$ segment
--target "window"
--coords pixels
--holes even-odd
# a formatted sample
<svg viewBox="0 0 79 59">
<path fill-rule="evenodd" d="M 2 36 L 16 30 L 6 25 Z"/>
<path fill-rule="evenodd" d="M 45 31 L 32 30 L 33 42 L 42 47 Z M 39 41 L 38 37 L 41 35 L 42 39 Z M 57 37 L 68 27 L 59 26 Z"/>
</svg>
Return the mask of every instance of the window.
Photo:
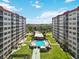
<svg viewBox="0 0 79 59">
<path fill-rule="evenodd" d="M 3 26 L 3 22 L 0 22 L 0 26 Z"/>
<path fill-rule="evenodd" d="M 74 45 L 77 45 L 75 44 L 77 43 L 73 42 Z"/>
<path fill-rule="evenodd" d="M 72 14 L 75 15 L 77 13 L 75 12 Z"/>
<path fill-rule="evenodd" d="M 9 13 L 8 16 L 11 16 Z"/>
<path fill-rule="evenodd" d="M 69 40 L 69 42 L 72 42 L 72 40 Z"/>
<path fill-rule="evenodd" d="M 6 11 L 4 14 L 5 15 L 7 15 Z"/>
<path fill-rule="evenodd" d="M 72 38 L 70 35 L 69 38 Z"/>
<path fill-rule="evenodd" d="M 10 27 L 7 28 L 10 29 Z"/>
<path fill-rule="evenodd" d="M 76 37 L 73 37 L 74 40 L 76 40 Z"/>
<path fill-rule="evenodd" d="M 4 24 L 5 25 L 7 25 L 6 21 Z"/>
<path fill-rule="evenodd" d="M 69 27 L 69 29 L 72 29 L 72 27 Z"/>
<path fill-rule="evenodd" d="M 78 38 L 79 36 L 79 31 L 77 34 Z"/>
<path fill-rule="evenodd" d="M 5 37 L 4 40 L 7 40 L 7 37 Z"/>
<path fill-rule="evenodd" d="M 77 42 L 79 42 L 79 38 L 77 38 Z"/>
<path fill-rule="evenodd" d="M 77 48 L 73 47 L 74 50 L 77 50 L 75 49 Z"/>
<path fill-rule="evenodd" d="M 7 37 L 10 38 L 10 36 Z"/>
<path fill-rule="evenodd" d="M 7 32 L 5 32 L 4 35 L 7 35 Z"/>
<path fill-rule="evenodd" d="M 7 27 L 4 27 L 4 30 L 7 30 Z"/>
<path fill-rule="evenodd" d="M 73 20 L 76 20 L 76 18 L 73 18 Z"/>
<path fill-rule="evenodd" d="M 10 32 L 9 30 L 8 35 Z"/>
<path fill-rule="evenodd" d="M 4 18 L 4 20 L 7 20 L 7 18 Z"/>
<path fill-rule="evenodd" d="M 73 35 L 76 35 L 76 32 L 73 32 Z"/>
<path fill-rule="evenodd" d="M 7 19 L 10 21 L 10 18 Z"/>
<path fill-rule="evenodd" d="M 69 18 L 69 20 L 72 20 L 72 18 Z"/>
<path fill-rule="evenodd" d="M 0 33 L 0 37 L 4 36 L 3 35 L 3 33 Z"/>
<path fill-rule="evenodd" d="M 72 33 L 70 30 L 69 33 Z"/>
<path fill-rule="evenodd" d="M 69 14 L 69 16 L 72 16 L 72 14 Z"/>
<path fill-rule="evenodd" d="M 79 20 L 77 23 L 77 26 L 79 26 Z"/>
<path fill-rule="evenodd" d="M 73 23 L 68 23 L 71 25 Z"/>
<path fill-rule="evenodd" d="M 8 25 L 11 25 L 11 23 L 8 23 Z"/>
<path fill-rule="evenodd" d="M 73 24 L 74 25 L 76 25 L 75 21 Z"/>
</svg>

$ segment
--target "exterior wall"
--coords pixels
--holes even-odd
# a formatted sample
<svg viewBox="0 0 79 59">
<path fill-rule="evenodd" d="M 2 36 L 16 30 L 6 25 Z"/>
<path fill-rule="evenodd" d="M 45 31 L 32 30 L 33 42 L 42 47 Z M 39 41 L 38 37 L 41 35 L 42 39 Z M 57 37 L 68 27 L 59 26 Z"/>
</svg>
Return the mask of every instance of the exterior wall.
<svg viewBox="0 0 79 59">
<path fill-rule="evenodd" d="M 15 14 L 11 14 L 11 44 L 12 48 L 11 46 L 12 49 L 16 48 L 16 15 Z"/>
<path fill-rule="evenodd" d="M 57 20 L 56 19 L 58 18 L 53 18 L 53 31 L 54 37 L 57 41 L 57 33 L 56 35 L 57 31 Z"/>
<path fill-rule="evenodd" d="M 9 55 L 11 51 L 11 13 L 4 11 L 3 10 L 3 56 L 4 58 L 8 58 Z M 6 31 L 4 28 L 7 28 Z M 5 40 L 5 38 L 6 38 L 6 39 Z"/>
<path fill-rule="evenodd" d="M 52 18 L 52 23 L 53 21 L 52 25 L 53 23 L 53 35 L 57 42 L 58 41 L 59 43 L 59 17 L 54 17 L 56 18 Z"/>
<path fill-rule="evenodd" d="M 63 20 L 63 15 L 60 15 L 59 18 L 59 43 L 62 44 L 63 44 L 64 36 L 64 20 L 63 22 L 64 18 Z"/>
<path fill-rule="evenodd" d="M 54 33 L 53 35 L 54 35 L 54 37 L 57 40 L 57 42 L 59 42 L 61 47 L 62 47 L 62 43 L 66 50 L 67 49 L 67 51 L 69 51 L 69 53 L 76 59 L 79 59 L 79 7 L 75 9 L 68 11 L 62 14 L 62 15 L 59 15 L 59 17 L 57 18 L 57 17 L 55 17 L 52 19 L 53 20 L 53 33 Z M 57 23 L 57 19 L 58 19 L 58 23 Z M 57 36 L 59 39 L 57 40 Z M 57 26 L 57 24 L 60 26 Z M 57 35 L 57 33 L 60 33 Z M 58 27 L 58 30 L 57 30 Z M 57 32 L 58 31 L 58 32 Z M 63 44 L 64 43 L 64 44 Z"/>
<path fill-rule="evenodd" d="M 13 50 L 14 49 L 18 48 L 18 45 L 20 41 L 25 39 L 26 33 L 25 29 L 27 28 L 25 28 L 26 24 L 25 20 L 26 22 L 26 20 L 27 19 L 22 16 L 18 16 L 20 15 L 16 14 L 4 9 L 0 6 L 0 59 L 6 59 L 7 58 L 8 59 L 10 56 Z"/>
<path fill-rule="evenodd" d="M 76 11 L 69 13 L 68 17 L 69 15 L 68 20 L 69 18 L 68 25 L 69 23 L 68 28 L 68 41 L 69 39 L 68 45 L 69 43 L 68 47 L 71 52 L 73 55 L 73 56 L 77 58 L 77 11 Z"/>
<path fill-rule="evenodd" d="M 79 11 L 77 11 L 77 58 L 79 58 Z"/>
<path fill-rule="evenodd" d="M 2 53 L 3 49 L 3 12 L 4 11 L 0 10 L 0 58 L 4 57 L 3 56 L 3 51 Z"/>
</svg>

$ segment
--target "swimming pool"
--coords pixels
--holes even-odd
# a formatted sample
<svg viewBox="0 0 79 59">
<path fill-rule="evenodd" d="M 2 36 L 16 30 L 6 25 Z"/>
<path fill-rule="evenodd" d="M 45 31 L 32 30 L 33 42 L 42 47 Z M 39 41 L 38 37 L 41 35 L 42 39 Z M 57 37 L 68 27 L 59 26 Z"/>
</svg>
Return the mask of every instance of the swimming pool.
<svg viewBox="0 0 79 59">
<path fill-rule="evenodd" d="M 44 46 L 45 45 L 44 40 L 36 40 L 35 44 L 36 42 L 36 46 Z"/>
</svg>

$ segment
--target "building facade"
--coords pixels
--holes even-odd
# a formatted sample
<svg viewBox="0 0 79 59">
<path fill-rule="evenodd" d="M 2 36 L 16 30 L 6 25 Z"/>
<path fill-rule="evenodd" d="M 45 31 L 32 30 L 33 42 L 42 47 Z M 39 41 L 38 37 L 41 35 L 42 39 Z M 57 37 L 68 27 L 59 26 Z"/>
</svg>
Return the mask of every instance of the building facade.
<svg viewBox="0 0 79 59">
<path fill-rule="evenodd" d="M 78 34 L 79 30 L 79 7 L 78 7 L 74 9 L 63 13 L 63 14 L 57 16 L 52 18 L 53 28 L 53 36 L 60 45 L 60 46 L 71 54 L 75 59 L 79 59 L 79 32 Z M 57 25 L 58 25 L 58 26 L 57 27 Z M 58 29 L 57 30 L 57 28 L 58 28 Z M 58 33 L 58 34 L 57 35 L 57 33 Z"/>
<path fill-rule="evenodd" d="M 8 59 L 11 54 L 11 52 L 12 52 L 14 48 L 15 50 L 18 46 L 19 42 L 25 38 L 26 33 L 25 29 L 26 23 L 26 18 L 22 16 L 19 16 L 19 15 L 9 11 L 0 6 L 0 59 Z"/>
</svg>

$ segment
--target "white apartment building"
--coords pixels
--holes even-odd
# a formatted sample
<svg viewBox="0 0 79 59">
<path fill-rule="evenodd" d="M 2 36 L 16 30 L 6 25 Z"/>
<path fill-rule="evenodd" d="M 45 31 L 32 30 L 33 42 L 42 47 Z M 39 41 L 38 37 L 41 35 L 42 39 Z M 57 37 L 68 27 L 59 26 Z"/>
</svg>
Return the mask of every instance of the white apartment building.
<svg viewBox="0 0 79 59">
<path fill-rule="evenodd" d="M 67 48 L 67 50 L 75 59 L 79 59 L 79 7 L 78 7 L 74 9 L 63 13 L 63 14 L 57 16 L 53 18 L 52 17 L 53 29 L 53 33 L 54 37 L 58 43 L 59 43 L 62 48 L 64 47 L 66 50 Z M 57 26 L 58 30 L 56 28 Z M 58 27 L 57 25 L 58 23 Z M 58 36 L 57 34 L 58 32 Z"/>
<path fill-rule="evenodd" d="M 17 48 L 18 46 L 19 41 L 23 40 L 25 38 L 26 34 L 25 28 L 26 26 L 26 18 L 22 16 L 20 16 L 17 14 L 11 12 L 7 10 L 0 6 L 0 59 L 6 59 L 7 58 L 8 59 L 13 49 Z"/>
</svg>

